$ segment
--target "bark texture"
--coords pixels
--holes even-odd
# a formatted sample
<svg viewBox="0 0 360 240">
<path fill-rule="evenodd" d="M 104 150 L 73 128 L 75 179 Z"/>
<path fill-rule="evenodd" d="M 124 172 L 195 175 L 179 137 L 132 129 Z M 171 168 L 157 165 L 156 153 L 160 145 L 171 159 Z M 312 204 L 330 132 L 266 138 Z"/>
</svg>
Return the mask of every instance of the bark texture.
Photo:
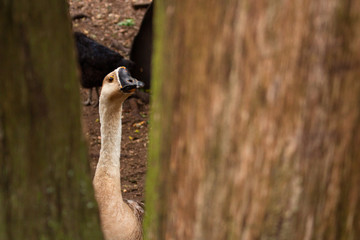
<svg viewBox="0 0 360 240">
<path fill-rule="evenodd" d="M 153 75 L 152 124 L 150 136 L 149 170 L 147 177 L 146 216 L 145 223 L 146 239 L 289 239 L 298 240 L 322 239 L 327 240 L 356 239 L 360 234 L 360 90 L 360 2 L 351 0 L 287 1 L 190 0 L 172 1 L 157 0 L 155 8 L 155 50 Z"/>
<path fill-rule="evenodd" d="M 62 0 L 45 1 L 7 0 L 0 0 L 0 28 L 2 32 L 0 40 L 0 77 L 0 207 L 0 239 L 8 240 L 27 239 L 31 240 L 62 239 L 102 239 L 95 200 L 93 194 L 85 144 L 82 134 L 80 120 L 80 103 L 78 78 L 70 22 L 67 15 L 67 2 Z"/>
</svg>

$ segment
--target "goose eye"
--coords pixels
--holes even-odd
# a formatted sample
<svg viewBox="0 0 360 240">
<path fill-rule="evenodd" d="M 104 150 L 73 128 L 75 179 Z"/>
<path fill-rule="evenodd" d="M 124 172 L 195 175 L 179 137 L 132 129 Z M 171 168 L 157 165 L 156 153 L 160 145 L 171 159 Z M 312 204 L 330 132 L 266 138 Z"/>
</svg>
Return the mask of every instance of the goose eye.
<svg viewBox="0 0 360 240">
<path fill-rule="evenodd" d="M 109 77 L 109 82 L 111 82 L 115 79 L 113 77 Z"/>
</svg>

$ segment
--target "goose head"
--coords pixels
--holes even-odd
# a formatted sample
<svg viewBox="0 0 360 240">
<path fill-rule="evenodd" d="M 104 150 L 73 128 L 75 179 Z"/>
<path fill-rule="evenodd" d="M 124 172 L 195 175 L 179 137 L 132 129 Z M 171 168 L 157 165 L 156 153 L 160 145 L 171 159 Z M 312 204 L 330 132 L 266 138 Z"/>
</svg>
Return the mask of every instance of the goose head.
<svg viewBox="0 0 360 240">
<path fill-rule="evenodd" d="M 114 103 L 121 103 L 128 97 L 135 92 L 136 89 L 144 87 L 144 83 L 132 77 L 129 72 L 126 68 L 122 66 L 116 69 L 105 77 L 103 82 L 100 99 L 100 103 L 102 102 L 107 104 Z"/>
</svg>

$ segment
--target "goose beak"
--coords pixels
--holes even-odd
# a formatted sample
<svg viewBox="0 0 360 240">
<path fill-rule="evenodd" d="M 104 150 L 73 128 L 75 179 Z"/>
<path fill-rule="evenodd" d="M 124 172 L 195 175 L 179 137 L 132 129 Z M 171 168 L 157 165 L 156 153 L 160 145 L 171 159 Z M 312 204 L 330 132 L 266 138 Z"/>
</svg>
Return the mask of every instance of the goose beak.
<svg viewBox="0 0 360 240">
<path fill-rule="evenodd" d="M 117 74 L 117 78 L 119 82 L 120 86 L 120 90 L 126 93 L 130 93 L 134 92 L 137 88 L 141 88 L 144 87 L 144 83 L 132 77 L 126 68 L 122 66 L 123 67 L 120 67 L 116 70 Z"/>
</svg>

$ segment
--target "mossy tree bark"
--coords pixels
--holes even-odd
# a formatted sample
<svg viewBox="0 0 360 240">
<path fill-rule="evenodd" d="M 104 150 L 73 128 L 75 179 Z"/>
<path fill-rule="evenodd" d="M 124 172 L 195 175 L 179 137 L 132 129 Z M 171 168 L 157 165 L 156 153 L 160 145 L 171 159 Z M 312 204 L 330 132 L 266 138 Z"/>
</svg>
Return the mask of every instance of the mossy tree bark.
<svg viewBox="0 0 360 240">
<path fill-rule="evenodd" d="M 0 239 L 8 240 L 25 239 L 33 240 L 58 239 L 102 239 L 95 200 L 93 194 L 85 144 L 81 129 L 80 101 L 74 47 L 67 10 L 67 2 L 62 0 L 45 1 L 39 0 L 32 1 L 22 0 L 0 0 L 0 28 L 2 32 L 0 40 L 1 49 L 0 54 L 0 167 Z"/>
<path fill-rule="evenodd" d="M 360 235 L 360 102 L 360 2 L 336 0 L 303 1 L 199 0 L 166 1 L 157 0 L 155 11 L 155 33 L 153 81 L 152 122 L 147 182 L 145 230 L 147 239 L 307 239 L 322 239 L 326 240 L 355 239 Z"/>
</svg>

